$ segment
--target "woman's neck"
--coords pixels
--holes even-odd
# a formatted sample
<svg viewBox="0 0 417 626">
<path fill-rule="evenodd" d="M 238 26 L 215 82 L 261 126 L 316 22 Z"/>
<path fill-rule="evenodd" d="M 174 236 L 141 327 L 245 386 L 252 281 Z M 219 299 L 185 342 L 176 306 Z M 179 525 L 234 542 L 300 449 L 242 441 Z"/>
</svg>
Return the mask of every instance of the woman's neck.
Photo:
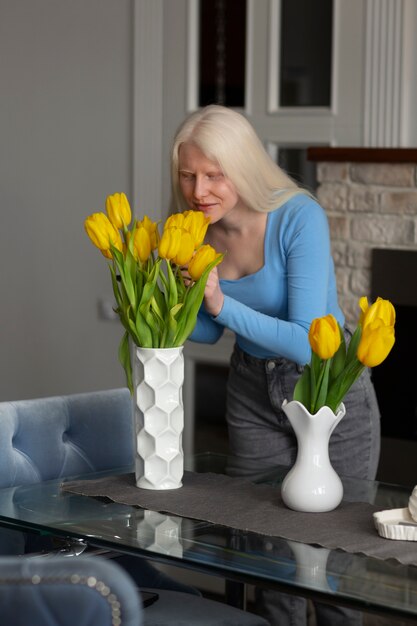
<svg viewBox="0 0 417 626">
<path fill-rule="evenodd" d="M 212 229 L 223 233 L 227 236 L 243 236 L 247 233 L 250 232 L 260 224 L 264 224 L 266 220 L 266 214 L 260 212 L 250 208 L 245 205 L 240 205 L 220 220 L 211 226 Z"/>
</svg>

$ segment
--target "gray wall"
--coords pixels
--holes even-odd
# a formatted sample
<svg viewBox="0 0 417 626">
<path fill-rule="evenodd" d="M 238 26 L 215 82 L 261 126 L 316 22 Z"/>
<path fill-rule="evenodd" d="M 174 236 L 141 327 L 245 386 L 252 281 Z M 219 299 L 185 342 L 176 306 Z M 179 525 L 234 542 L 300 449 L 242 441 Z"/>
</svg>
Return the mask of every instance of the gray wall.
<svg viewBox="0 0 417 626">
<path fill-rule="evenodd" d="M 124 377 L 116 355 L 122 327 L 117 323 L 100 320 L 97 311 L 98 298 L 111 299 L 111 284 L 105 259 L 90 243 L 84 231 L 83 221 L 88 214 L 104 208 L 105 195 L 118 191 L 131 192 L 131 27 L 132 9 L 130 0 L 0 0 L 0 295 L 0 400 L 25 398 L 116 387 L 124 384 Z"/>
</svg>

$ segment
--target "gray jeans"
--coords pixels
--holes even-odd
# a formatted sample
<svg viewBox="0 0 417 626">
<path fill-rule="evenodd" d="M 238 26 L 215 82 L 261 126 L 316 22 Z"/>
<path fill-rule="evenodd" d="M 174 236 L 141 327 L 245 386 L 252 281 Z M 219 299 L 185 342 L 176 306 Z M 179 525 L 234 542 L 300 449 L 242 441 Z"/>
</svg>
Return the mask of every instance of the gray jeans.
<svg viewBox="0 0 417 626">
<path fill-rule="evenodd" d="M 232 355 L 227 392 L 227 409 L 226 413 L 231 459 L 228 471 L 230 475 L 251 477 L 277 465 L 293 466 L 297 452 L 297 441 L 291 426 L 281 407 L 284 399 L 291 400 L 295 384 L 303 368 L 283 358 L 262 360 L 245 353 L 236 346 Z M 380 445 L 380 416 L 375 393 L 369 373 L 366 369 L 345 397 L 346 414 L 332 434 L 329 446 L 329 452 L 332 465 L 339 475 L 371 479 L 375 478 L 379 459 Z M 265 590 L 257 590 L 258 611 L 274 626 L 304 626 L 307 622 L 306 601 L 302 598 Z M 356 611 L 316 603 L 315 607 L 318 626 L 355 626 L 362 623 L 361 614 Z"/>
</svg>

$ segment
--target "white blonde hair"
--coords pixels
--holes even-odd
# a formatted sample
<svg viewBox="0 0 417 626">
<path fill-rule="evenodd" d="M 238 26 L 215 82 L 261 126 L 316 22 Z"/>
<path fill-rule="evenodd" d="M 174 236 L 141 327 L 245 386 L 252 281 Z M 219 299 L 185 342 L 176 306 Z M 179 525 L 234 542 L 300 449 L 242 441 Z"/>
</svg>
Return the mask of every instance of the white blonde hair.
<svg viewBox="0 0 417 626">
<path fill-rule="evenodd" d="M 191 143 L 199 148 L 207 158 L 218 163 L 224 174 L 234 185 L 238 194 L 245 204 L 256 211 L 269 212 L 279 207 L 291 197 L 300 193 L 308 193 L 296 184 L 270 157 L 252 126 L 244 116 L 234 110 L 218 105 L 210 105 L 188 116 L 176 133 L 171 154 L 171 179 L 174 205 L 176 211 L 188 208 L 182 195 L 179 180 L 179 149 L 182 143 Z"/>
</svg>

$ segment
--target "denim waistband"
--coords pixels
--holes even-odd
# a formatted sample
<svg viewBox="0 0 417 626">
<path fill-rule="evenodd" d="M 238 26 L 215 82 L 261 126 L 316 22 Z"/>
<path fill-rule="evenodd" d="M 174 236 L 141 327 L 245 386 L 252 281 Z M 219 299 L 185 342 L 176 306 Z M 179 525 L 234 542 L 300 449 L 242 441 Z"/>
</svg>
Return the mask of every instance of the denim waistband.
<svg viewBox="0 0 417 626">
<path fill-rule="evenodd" d="M 301 365 L 283 357 L 273 357 L 261 358 L 253 356 L 241 349 L 239 345 L 235 343 L 232 356 L 239 361 L 247 364 L 255 368 L 264 370 L 268 364 L 273 364 L 278 367 L 285 365 L 294 365 L 300 373 L 304 370 L 304 365 Z M 343 329 L 346 343 L 348 344 L 352 336 L 352 333 L 349 328 L 345 326 Z"/>
<path fill-rule="evenodd" d="M 261 358 L 251 355 L 240 348 L 236 342 L 233 352 L 239 359 L 244 359 L 247 363 L 255 366 L 264 367 L 266 362 L 275 362 L 276 364 L 281 363 L 288 362 L 288 360 L 282 357 L 273 357 Z"/>
</svg>

